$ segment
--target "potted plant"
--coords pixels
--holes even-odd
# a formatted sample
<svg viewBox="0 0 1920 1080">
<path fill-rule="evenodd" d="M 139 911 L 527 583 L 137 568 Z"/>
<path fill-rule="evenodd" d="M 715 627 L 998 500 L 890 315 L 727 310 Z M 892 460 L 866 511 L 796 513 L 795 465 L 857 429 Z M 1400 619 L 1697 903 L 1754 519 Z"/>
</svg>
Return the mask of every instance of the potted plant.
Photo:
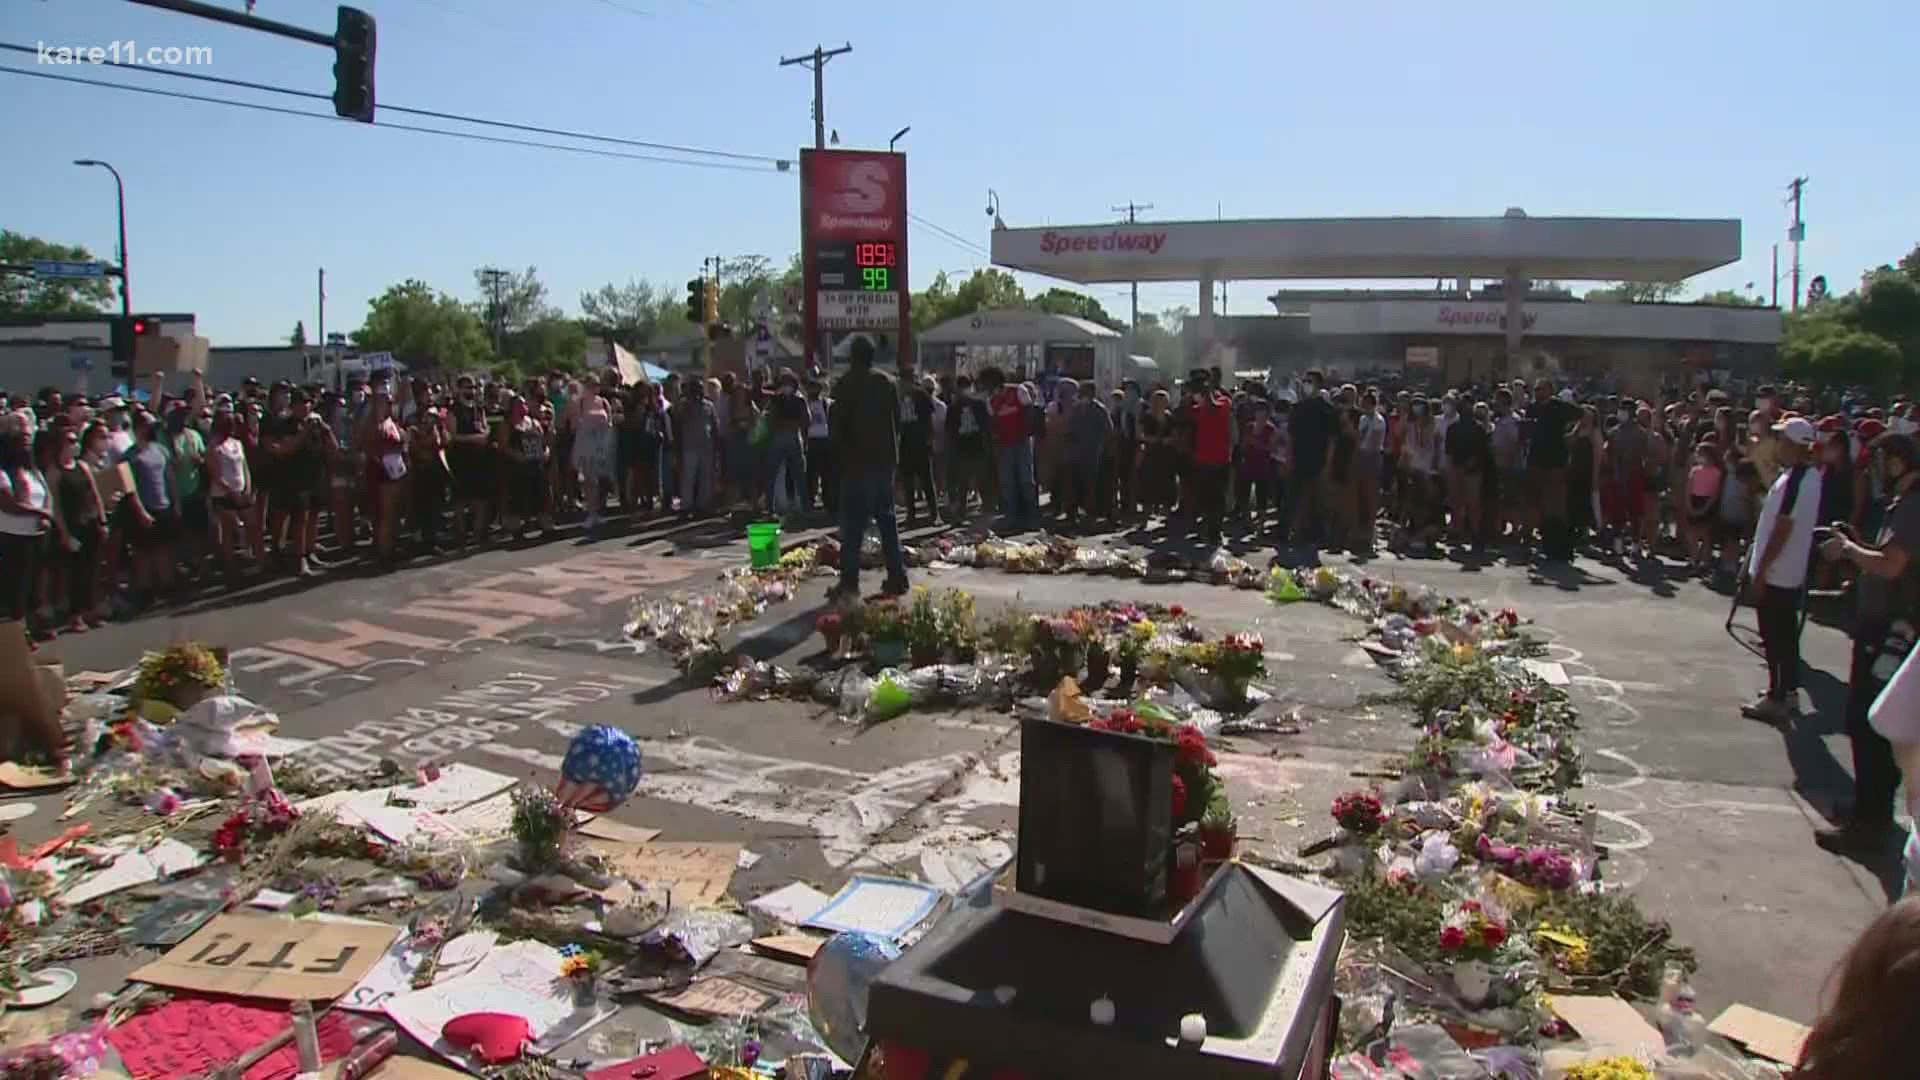
<svg viewBox="0 0 1920 1080">
<path fill-rule="evenodd" d="M 827 653 L 838 654 L 845 634 L 845 617 L 838 611 L 827 611 L 816 618 L 816 630 L 823 638 Z"/>
<path fill-rule="evenodd" d="M 1042 688 L 1052 688 L 1062 677 L 1079 674 L 1085 661 L 1088 629 L 1083 619 L 1076 618 L 1077 613 L 1053 617 L 1034 616 L 1029 656 L 1033 680 Z"/>
<path fill-rule="evenodd" d="M 972 662 L 977 655 L 979 636 L 978 619 L 973 595 L 963 590 L 949 589 L 942 594 L 938 603 L 940 629 L 946 651 L 958 662 Z"/>
<path fill-rule="evenodd" d="M 1493 974 L 1490 962 L 1509 936 L 1507 915 L 1498 905 L 1477 899 L 1469 899 L 1461 902 L 1450 911 L 1440 930 L 1439 943 L 1442 953 L 1451 959 L 1451 972 L 1457 996 L 1469 1007 L 1479 1007 L 1487 1002 L 1492 993 Z"/>
<path fill-rule="evenodd" d="M 922 585 L 914 590 L 906 616 L 906 638 L 913 666 L 922 666 L 936 663 L 940 660 L 944 639 L 943 627 L 939 611 L 931 591 Z"/>
<path fill-rule="evenodd" d="M 1199 825 L 1199 834 L 1203 859 L 1210 861 L 1225 861 L 1232 858 L 1237 841 L 1237 821 L 1225 796 L 1224 787 L 1217 785 L 1214 793 L 1202 815 Z"/>
<path fill-rule="evenodd" d="M 866 605 L 862 618 L 862 626 L 867 638 L 869 656 L 881 667 L 897 667 L 906 657 L 908 649 L 908 625 L 906 613 L 893 600 L 879 600 Z"/>
<path fill-rule="evenodd" d="M 1110 674 L 1110 656 L 1104 636 L 1096 634 L 1090 638 L 1086 648 L 1086 677 L 1083 683 L 1083 689 L 1089 692 L 1099 691 L 1105 684 Z"/>
<path fill-rule="evenodd" d="M 215 650 L 199 643 L 184 643 L 144 656 L 141 661 L 135 687 L 135 696 L 142 700 L 163 702 L 179 710 L 186 710 L 223 685 L 225 680 L 225 667 Z"/>
<path fill-rule="evenodd" d="M 1259 634 L 1238 633 L 1228 635 L 1215 645 L 1210 671 L 1221 680 L 1227 704 L 1243 704 L 1252 679 L 1265 674 L 1265 652 L 1263 639 Z"/>
</svg>

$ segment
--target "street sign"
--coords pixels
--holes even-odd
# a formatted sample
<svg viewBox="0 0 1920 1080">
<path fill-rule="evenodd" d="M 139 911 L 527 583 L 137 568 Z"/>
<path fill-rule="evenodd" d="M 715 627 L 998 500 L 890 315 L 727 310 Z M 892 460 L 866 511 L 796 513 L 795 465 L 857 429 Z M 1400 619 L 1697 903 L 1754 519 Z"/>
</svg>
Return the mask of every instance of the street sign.
<svg viewBox="0 0 1920 1080">
<path fill-rule="evenodd" d="M 389 352 L 383 351 L 364 354 L 361 359 L 368 371 L 390 371 L 393 366 L 393 355 Z"/>
<path fill-rule="evenodd" d="M 758 361 L 765 362 L 770 361 L 774 354 L 773 336 L 767 324 L 763 322 L 758 324 L 755 329 L 753 348 L 753 354 Z"/>
<path fill-rule="evenodd" d="M 899 295 L 897 291 L 875 292 L 860 290 L 823 290 L 816 293 L 817 326 L 822 329 L 844 330 L 857 329 L 897 329 L 899 325 Z"/>
<path fill-rule="evenodd" d="M 88 353 L 75 351 L 69 354 L 69 363 L 71 371 L 82 372 L 91 370 L 93 366 L 91 357 Z"/>
<path fill-rule="evenodd" d="M 88 261 L 32 260 L 30 264 L 35 276 L 46 278 L 102 278 L 106 276 L 106 265 L 97 261 Z"/>
</svg>

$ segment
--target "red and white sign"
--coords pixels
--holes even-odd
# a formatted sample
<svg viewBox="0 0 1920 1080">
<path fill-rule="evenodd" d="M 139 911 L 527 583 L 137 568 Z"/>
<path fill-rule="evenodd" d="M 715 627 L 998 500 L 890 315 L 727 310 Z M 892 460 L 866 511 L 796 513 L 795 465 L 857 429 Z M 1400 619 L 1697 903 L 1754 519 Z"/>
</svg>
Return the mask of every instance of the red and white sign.
<svg viewBox="0 0 1920 1080">
<path fill-rule="evenodd" d="M 1102 232 L 1079 231 L 1070 233 L 1048 230 L 1041 235 L 1040 251 L 1048 255 L 1071 253 L 1122 252 L 1152 255 L 1159 253 L 1167 238 L 1166 231 L 1115 229 Z"/>
<path fill-rule="evenodd" d="M 890 152 L 847 150 L 804 150 L 800 151 L 804 314 L 809 365 L 817 364 L 830 352 L 820 341 L 822 331 L 885 330 L 891 339 L 883 346 L 895 356 L 910 356 L 907 202 L 904 155 Z M 866 290 L 850 288 L 865 282 Z"/>
<path fill-rule="evenodd" d="M 803 151 L 801 161 L 807 208 L 806 232 L 815 240 L 900 241 L 905 235 L 906 207 L 904 156 L 894 153 L 832 150 L 828 151 Z"/>
</svg>

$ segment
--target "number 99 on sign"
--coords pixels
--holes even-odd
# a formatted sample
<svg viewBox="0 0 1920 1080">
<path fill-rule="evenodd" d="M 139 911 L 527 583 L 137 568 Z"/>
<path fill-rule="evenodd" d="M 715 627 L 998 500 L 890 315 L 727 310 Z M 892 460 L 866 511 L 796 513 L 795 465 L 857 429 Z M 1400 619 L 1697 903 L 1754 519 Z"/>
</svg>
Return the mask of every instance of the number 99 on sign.
<svg viewBox="0 0 1920 1080">
<path fill-rule="evenodd" d="M 861 267 L 862 287 L 864 291 L 886 291 L 892 288 L 890 277 L 890 269 L 886 267 Z"/>
</svg>

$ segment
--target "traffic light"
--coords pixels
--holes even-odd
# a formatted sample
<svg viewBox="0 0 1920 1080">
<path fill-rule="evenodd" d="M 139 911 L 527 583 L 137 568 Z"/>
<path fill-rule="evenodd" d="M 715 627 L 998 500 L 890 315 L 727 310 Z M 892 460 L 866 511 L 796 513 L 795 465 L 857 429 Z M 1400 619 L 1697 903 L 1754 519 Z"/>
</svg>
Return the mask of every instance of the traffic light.
<svg viewBox="0 0 1920 1080">
<path fill-rule="evenodd" d="M 706 282 L 702 277 L 687 281 L 686 316 L 689 322 L 696 325 L 703 325 L 706 321 L 705 313 L 706 309 L 705 298 Z"/>
<path fill-rule="evenodd" d="M 337 116 L 370 123 L 374 120 L 376 32 L 375 19 L 360 9 L 340 6 L 337 14 L 334 104 Z"/>
<path fill-rule="evenodd" d="M 718 324 L 720 320 L 719 307 L 719 290 L 717 282 L 709 280 L 704 285 L 702 309 L 704 323 L 709 326 Z"/>
<path fill-rule="evenodd" d="M 160 336 L 160 321 L 152 316 L 112 317 L 110 324 L 110 371 L 115 378 L 124 379 L 131 377 L 134 359 L 141 339 Z"/>
</svg>

